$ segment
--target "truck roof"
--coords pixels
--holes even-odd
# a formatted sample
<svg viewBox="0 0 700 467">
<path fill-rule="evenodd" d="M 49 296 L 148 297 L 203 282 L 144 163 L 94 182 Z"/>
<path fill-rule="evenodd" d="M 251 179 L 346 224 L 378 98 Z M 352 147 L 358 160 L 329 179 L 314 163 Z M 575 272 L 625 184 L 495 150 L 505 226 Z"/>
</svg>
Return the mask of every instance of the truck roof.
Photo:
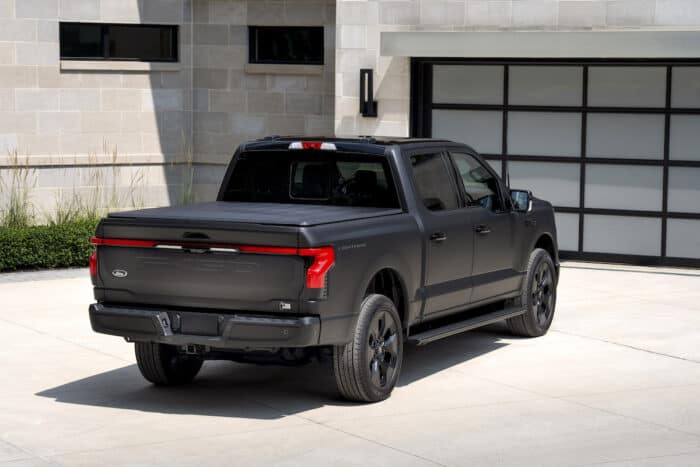
<svg viewBox="0 0 700 467">
<path fill-rule="evenodd" d="M 240 148 L 247 151 L 268 150 L 284 150 L 288 149 L 290 144 L 296 142 L 326 142 L 335 144 L 339 150 L 347 152 L 359 152 L 383 154 L 386 146 L 403 145 L 410 145 L 424 143 L 433 143 L 458 144 L 448 140 L 425 138 L 408 138 L 396 137 L 364 136 L 343 138 L 329 137 L 289 136 L 270 136 L 246 143 Z"/>
</svg>

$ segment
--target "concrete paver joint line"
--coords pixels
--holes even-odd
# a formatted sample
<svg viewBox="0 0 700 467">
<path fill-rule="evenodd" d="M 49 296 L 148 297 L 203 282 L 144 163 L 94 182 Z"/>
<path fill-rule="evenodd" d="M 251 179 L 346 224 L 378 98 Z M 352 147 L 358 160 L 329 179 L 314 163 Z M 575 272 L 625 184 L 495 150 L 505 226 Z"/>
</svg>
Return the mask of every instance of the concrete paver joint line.
<svg viewBox="0 0 700 467">
<path fill-rule="evenodd" d="M 555 332 L 581 338 L 593 340 L 634 350 L 648 353 L 660 356 L 684 361 L 696 364 L 700 364 L 700 361 L 666 353 L 650 350 L 614 341 L 607 339 L 594 337 L 570 332 L 559 329 L 553 329 L 549 332 Z"/>
<path fill-rule="evenodd" d="M 298 414 L 286 414 L 283 410 L 281 413 L 295 418 L 299 418 L 315 425 L 365 441 L 391 450 L 402 454 L 407 455 L 438 466 L 447 467 L 446 465 L 419 455 L 409 451 L 392 446 L 374 439 L 369 438 L 331 426 L 325 423 L 314 420 L 311 418 L 302 416 Z M 256 403 L 274 410 L 280 411 L 280 409 L 268 404 L 265 404 L 259 401 L 253 401 Z"/>
<path fill-rule="evenodd" d="M 97 349 L 86 346 L 64 338 L 39 330 L 32 327 L 28 326 L 12 321 L 6 319 L 0 318 L 0 321 L 9 324 L 20 327 L 38 334 L 46 336 L 60 341 L 69 344 L 79 347 L 83 349 L 113 358 L 115 358 L 121 361 L 131 363 L 131 361 L 127 360 L 115 355 L 108 353 L 102 351 Z"/>
</svg>

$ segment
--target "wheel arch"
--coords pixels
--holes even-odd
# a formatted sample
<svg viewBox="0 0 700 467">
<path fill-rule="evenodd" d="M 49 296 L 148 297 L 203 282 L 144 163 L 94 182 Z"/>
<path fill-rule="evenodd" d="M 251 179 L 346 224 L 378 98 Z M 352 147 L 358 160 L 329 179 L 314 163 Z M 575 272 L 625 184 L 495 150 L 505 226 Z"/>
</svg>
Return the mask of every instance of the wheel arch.
<svg viewBox="0 0 700 467">
<path fill-rule="evenodd" d="M 391 267 L 383 267 L 372 274 L 365 287 L 363 298 L 370 294 L 375 293 L 385 295 L 393 301 L 396 307 L 404 329 L 406 329 L 408 324 L 408 304 L 409 302 L 406 283 L 399 271 Z"/>
<path fill-rule="evenodd" d="M 557 249 L 552 236 L 546 232 L 540 234 L 531 249 L 531 251 L 535 249 L 539 248 L 543 249 L 548 252 L 554 263 L 557 274 L 559 274 L 559 265 L 558 254 Z"/>
</svg>

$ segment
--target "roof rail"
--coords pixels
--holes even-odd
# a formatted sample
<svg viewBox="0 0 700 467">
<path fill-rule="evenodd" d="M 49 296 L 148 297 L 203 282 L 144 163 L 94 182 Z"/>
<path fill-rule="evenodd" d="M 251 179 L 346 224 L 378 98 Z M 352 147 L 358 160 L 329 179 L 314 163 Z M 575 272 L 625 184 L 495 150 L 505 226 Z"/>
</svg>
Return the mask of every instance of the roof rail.
<svg viewBox="0 0 700 467">
<path fill-rule="evenodd" d="M 377 140 L 376 139 L 374 136 L 365 135 L 361 135 L 357 138 L 365 140 L 367 143 L 371 144 L 375 144 Z"/>
</svg>

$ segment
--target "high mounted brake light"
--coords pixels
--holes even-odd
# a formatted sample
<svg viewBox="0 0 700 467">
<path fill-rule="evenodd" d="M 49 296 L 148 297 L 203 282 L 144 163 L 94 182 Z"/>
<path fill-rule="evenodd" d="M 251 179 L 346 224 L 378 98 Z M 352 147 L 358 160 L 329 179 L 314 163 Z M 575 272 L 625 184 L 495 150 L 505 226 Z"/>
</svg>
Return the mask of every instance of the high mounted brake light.
<svg viewBox="0 0 700 467">
<path fill-rule="evenodd" d="M 325 142 L 303 141 L 299 141 L 290 143 L 289 150 L 321 150 L 336 151 L 337 149 L 336 145 L 332 143 Z"/>
<path fill-rule="evenodd" d="M 225 248 L 228 252 L 311 257 L 313 261 L 306 271 L 306 287 L 312 289 L 324 289 L 327 274 L 335 262 L 335 255 L 333 247 L 302 248 L 269 246 L 241 245 L 198 243 L 164 242 L 149 240 L 115 239 L 109 239 L 93 237 L 90 243 L 97 245 L 124 247 L 150 248 L 177 247 L 197 247 L 203 250 L 214 253 Z M 90 272 L 93 277 L 97 275 L 97 254 L 94 253 L 94 267 L 92 256 L 90 263 Z"/>
</svg>

